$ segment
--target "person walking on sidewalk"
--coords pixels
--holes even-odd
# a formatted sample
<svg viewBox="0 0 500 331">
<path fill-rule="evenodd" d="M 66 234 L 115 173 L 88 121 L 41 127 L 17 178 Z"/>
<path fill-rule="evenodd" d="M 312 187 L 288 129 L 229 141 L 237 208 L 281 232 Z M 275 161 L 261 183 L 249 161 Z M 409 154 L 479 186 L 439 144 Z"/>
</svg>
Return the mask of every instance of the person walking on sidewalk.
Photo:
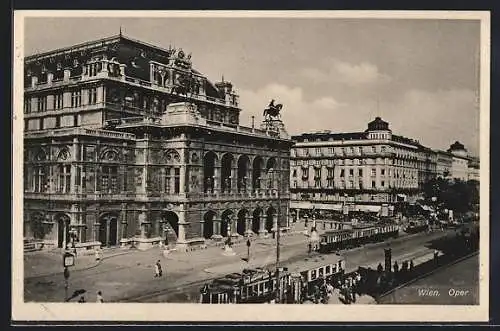
<svg viewBox="0 0 500 331">
<path fill-rule="evenodd" d="M 95 256 L 96 262 L 99 262 L 101 259 L 101 255 L 100 248 L 96 248 L 95 251 Z"/>
<path fill-rule="evenodd" d="M 104 298 L 103 300 L 102 292 L 100 291 L 98 291 L 97 294 L 96 302 L 99 303 L 104 303 Z"/>
<path fill-rule="evenodd" d="M 160 261 L 161 260 L 157 260 L 157 261 L 154 266 L 155 272 L 155 276 L 154 276 L 155 278 L 163 276 L 162 275 L 162 267 Z"/>
</svg>

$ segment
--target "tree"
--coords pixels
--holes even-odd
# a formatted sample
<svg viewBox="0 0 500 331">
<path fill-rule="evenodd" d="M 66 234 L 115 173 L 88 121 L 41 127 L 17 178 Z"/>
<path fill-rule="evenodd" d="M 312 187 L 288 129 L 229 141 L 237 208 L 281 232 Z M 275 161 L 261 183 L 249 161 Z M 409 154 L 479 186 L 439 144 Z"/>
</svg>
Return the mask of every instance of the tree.
<svg viewBox="0 0 500 331">
<path fill-rule="evenodd" d="M 437 178 L 426 183 L 423 188 L 426 201 L 432 201 L 432 197 L 436 197 L 438 202 L 443 208 L 452 210 L 456 213 L 464 213 L 473 209 L 473 207 L 479 203 L 479 186 L 477 181 L 470 181 L 466 182 L 461 180 L 455 180 L 451 181 L 441 178 Z"/>
</svg>

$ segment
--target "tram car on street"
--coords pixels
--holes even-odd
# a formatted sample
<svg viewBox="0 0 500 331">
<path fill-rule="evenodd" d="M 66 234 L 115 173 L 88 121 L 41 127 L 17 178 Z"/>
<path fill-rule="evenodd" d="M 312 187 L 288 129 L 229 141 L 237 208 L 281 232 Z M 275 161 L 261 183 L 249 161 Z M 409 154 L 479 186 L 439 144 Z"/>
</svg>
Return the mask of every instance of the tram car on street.
<svg viewBox="0 0 500 331">
<path fill-rule="evenodd" d="M 324 292 L 326 283 L 334 285 L 343 280 L 345 272 L 345 261 L 341 256 L 337 256 L 336 260 L 332 261 L 330 256 L 328 262 L 321 258 L 312 258 L 307 261 L 301 261 L 298 265 L 288 268 L 291 274 L 290 283 L 288 292 L 287 303 L 302 303 L 307 300 L 316 301 L 323 290 Z"/>
<path fill-rule="evenodd" d="M 276 287 L 276 273 L 260 268 L 255 269 L 244 269 L 242 274 L 238 273 L 231 274 L 218 278 L 207 284 L 205 284 L 201 290 L 200 303 L 223 304 L 238 303 L 261 303 L 268 302 L 275 297 Z M 280 275 L 281 289 L 286 289 L 289 283 L 289 272 L 284 268 L 280 268 Z"/>
<path fill-rule="evenodd" d="M 237 273 L 230 274 L 212 281 L 204 285 L 200 291 L 200 303 L 211 304 L 229 304 L 258 303 L 266 303 L 276 299 L 277 290 L 276 283 L 277 279 L 276 275 L 276 271 L 271 271 L 260 269 L 244 269 L 241 274 Z M 301 303 L 308 299 L 310 300 L 317 296 L 320 288 L 327 282 L 334 284 L 341 280 L 345 272 L 345 263 L 343 258 L 339 256 L 333 260 L 329 256 L 329 263 L 319 258 L 303 261 L 288 268 L 279 268 L 280 294 L 281 303 Z"/>
<path fill-rule="evenodd" d="M 425 220 L 419 219 L 421 220 L 413 220 L 409 222 L 408 226 L 405 227 L 404 230 L 407 233 L 411 234 L 427 231 L 429 226 L 428 227 L 428 222 Z"/>
<path fill-rule="evenodd" d="M 377 223 L 361 223 L 353 226 L 352 229 L 348 229 L 328 231 L 320 235 L 320 242 L 319 249 L 320 253 L 329 253 L 344 249 L 348 249 L 360 246 L 368 243 L 381 242 L 393 237 L 397 237 L 399 233 L 399 226 L 392 222 L 379 222 Z"/>
</svg>

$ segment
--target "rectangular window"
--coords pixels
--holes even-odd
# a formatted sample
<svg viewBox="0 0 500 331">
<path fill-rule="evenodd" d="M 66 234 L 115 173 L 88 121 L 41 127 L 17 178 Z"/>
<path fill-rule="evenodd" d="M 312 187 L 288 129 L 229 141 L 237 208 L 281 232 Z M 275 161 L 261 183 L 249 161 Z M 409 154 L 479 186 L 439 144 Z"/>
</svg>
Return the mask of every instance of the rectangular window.
<svg viewBox="0 0 500 331">
<path fill-rule="evenodd" d="M 89 91 L 89 104 L 92 105 L 97 103 L 97 88 L 90 88 Z"/>
<path fill-rule="evenodd" d="M 70 171 L 71 173 L 71 166 L 69 165 L 60 165 L 59 168 L 58 189 L 57 191 L 60 193 L 68 193 L 70 192 L 71 180 L 71 176 Z"/>
<path fill-rule="evenodd" d="M 171 168 L 167 167 L 168 168 L 163 169 L 162 173 L 163 181 L 163 192 L 166 193 L 170 193 L 171 191 L 170 186 L 171 188 Z"/>
<path fill-rule="evenodd" d="M 344 169 L 342 169 L 341 168 L 340 177 L 344 177 Z"/>
<path fill-rule="evenodd" d="M 315 173 L 314 177 L 315 183 L 315 187 L 320 187 L 321 185 L 321 169 L 315 169 Z"/>
<path fill-rule="evenodd" d="M 24 113 L 31 113 L 31 100 L 30 98 L 26 98 L 24 101 Z"/>
<path fill-rule="evenodd" d="M 330 155 L 334 154 L 334 148 L 332 147 L 331 146 L 328 150 L 329 154 L 332 154 Z"/>
<path fill-rule="evenodd" d="M 36 192 L 45 192 L 48 187 L 47 183 L 48 184 L 46 175 L 45 170 L 43 166 L 36 166 L 34 169 L 34 179 L 33 183 L 34 183 L 33 191 Z"/>
<path fill-rule="evenodd" d="M 349 169 L 349 176 L 353 176 L 354 174 L 354 169 Z"/>
<path fill-rule="evenodd" d="M 54 95 L 54 105 L 53 107 L 56 111 L 58 109 L 62 109 L 63 107 L 63 94 L 61 93 L 59 94 Z"/>
<path fill-rule="evenodd" d="M 372 181 L 372 188 L 375 188 L 376 186 L 376 182 L 374 181 Z"/>
<path fill-rule="evenodd" d="M 373 168 L 371 170 L 371 175 L 372 177 L 376 176 L 376 170 L 377 169 Z"/>
<path fill-rule="evenodd" d="M 292 173 L 292 177 L 297 177 L 297 171 L 295 168 Z"/>
<path fill-rule="evenodd" d="M 73 91 L 71 94 L 71 106 L 72 108 L 79 107 L 81 106 L 81 102 L 82 100 L 81 95 L 81 91 Z"/>
<path fill-rule="evenodd" d="M 180 191 L 180 170 L 179 168 L 175 168 L 174 171 L 174 193 L 179 193 Z"/>
<path fill-rule="evenodd" d="M 363 176 L 363 170 L 362 169 L 358 169 L 358 176 L 361 177 Z"/>
<path fill-rule="evenodd" d="M 381 169 L 381 175 L 384 176 L 385 174 L 385 169 Z"/>
<path fill-rule="evenodd" d="M 328 168 L 327 173 L 327 177 L 329 178 L 333 178 L 334 176 L 334 169 L 332 168 Z"/>
<path fill-rule="evenodd" d="M 321 148 L 316 148 L 315 152 L 317 156 L 318 155 L 321 155 Z"/>
<path fill-rule="evenodd" d="M 47 107 L 47 97 L 45 96 L 43 96 L 38 98 L 38 112 L 41 112 L 46 111 Z"/>
<path fill-rule="evenodd" d="M 329 177 L 327 180 L 327 186 L 329 187 L 333 187 L 334 185 L 334 179 L 333 177 Z"/>
<path fill-rule="evenodd" d="M 353 188 L 354 187 L 354 183 L 351 179 L 351 181 L 349 181 L 349 188 Z"/>
<path fill-rule="evenodd" d="M 114 193 L 118 192 L 118 179 L 117 172 L 118 174 L 117 167 L 115 166 L 102 166 L 101 181 L 101 191 L 107 193 Z"/>
<path fill-rule="evenodd" d="M 385 181 L 381 181 L 381 186 L 384 187 L 385 187 Z"/>
</svg>

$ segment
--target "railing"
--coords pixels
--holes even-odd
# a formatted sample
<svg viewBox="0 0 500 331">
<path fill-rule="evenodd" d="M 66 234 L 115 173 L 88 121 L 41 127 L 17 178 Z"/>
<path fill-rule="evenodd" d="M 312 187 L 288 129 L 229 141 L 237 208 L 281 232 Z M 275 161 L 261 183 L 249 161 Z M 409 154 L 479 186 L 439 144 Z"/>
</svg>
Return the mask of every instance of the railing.
<svg viewBox="0 0 500 331">
<path fill-rule="evenodd" d="M 69 128 L 65 128 L 53 129 L 38 131 L 26 131 L 24 134 L 25 138 L 37 138 L 57 136 L 74 135 L 85 135 L 101 137 L 109 138 L 126 139 L 128 140 L 136 138 L 134 134 L 112 131 L 82 127 L 71 127 Z"/>
</svg>

